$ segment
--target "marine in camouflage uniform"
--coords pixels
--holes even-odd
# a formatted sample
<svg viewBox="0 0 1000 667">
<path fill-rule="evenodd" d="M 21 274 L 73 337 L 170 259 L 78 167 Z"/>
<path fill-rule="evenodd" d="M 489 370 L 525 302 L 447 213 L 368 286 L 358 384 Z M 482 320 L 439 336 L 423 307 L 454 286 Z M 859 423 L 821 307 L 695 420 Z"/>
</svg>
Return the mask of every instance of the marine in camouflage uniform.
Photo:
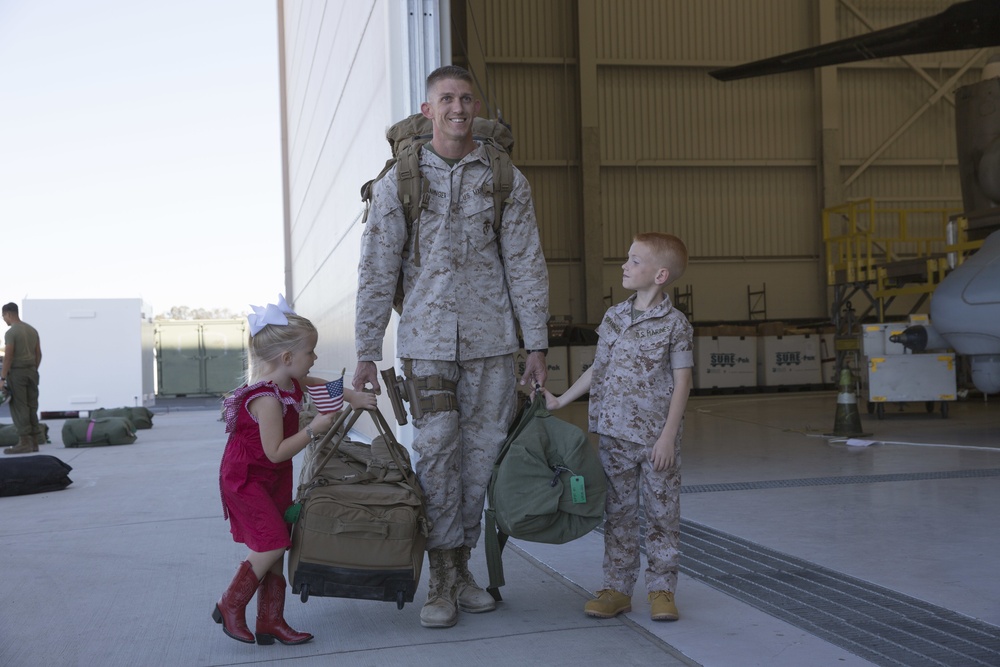
<svg viewBox="0 0 1000 667">
<path fill-rule="evenodd" d="M 451 394 L 441 408 L 413 421 L 418 433 L 412 446 L 417 455 L 416 472 L 427 497 L 428 514 L 433 526 L 426 546 L 432 557 L 430 605 L 437 588 L 461 553 L 465 563 L 481 532 L 481 519 L 491 468 L 516 411 L 513 354 L 518 348 L 517 323 L 529 351 L 547 348 L 548 281 L 529 184 L 515 168 L 513 188 L 497 232 L 494 228 L 494 200 L 484 185 L 492 183 L 493 173 L 482 144 L 471 140 L 471 122 L 480 105 L 471 101 L 471 83 L 463 79 L 434 84 L 433 95 L 451 90 L 449 100 L 425 102 L 421 110 L 434 121 L 434 139 L 420 150 L 420 171 L 429 188 L 428 203 L 408 234 L 398 191 L 395 169 L 374 184 L 371 208 L 363 235 L 356 312 L 356 345 L 359 362 L 353 385 L 360 390 L 367 381 L 378 387 L 373 367 L 364 363 L 382 360 L 382 344 L 401 268 L 405 295 L 397 335 L 397 351 L 408 379 L 429 379 L 420 397 Z M 446 161 L 436 150 L 441 135 L 469 149 L 462 157 Z M 421 622 L 430 628 L 454 625 L 452 618 L 426 620 L 422 611 Z M 535 377 L 544 383 L 544 357 L 537 353 Z M 465 611 L 484 611 L 494 608 L 491 602 L 483 608 Z M 449 123 L 458 119 L 455 131 Z"/>
<path fill-rule="evenodd" d="M 608 481 L 605 527 L 604 587 L 631 596 L 640 570 L 638 505 L 641 492 L 646 517 L 646 547 L 648 566 L 645 575 L 647 590 L 675 592 L 679 559 L 679 505 L 682 423 L 676 436 L 674 463 L 664 471 L 655 471 L 650 461 L 650 451 L 663 430 L 674 391 L 673 369 L 694 367 L 693 330 L 687 318 L 673 306 L 666 294 L 659 304 L 633 318 L 634 296 L 608 310 L 597 332 L 600 338 L 593 368 L 588 429 L 600 435 L 599 450 Z"/>
</svg>

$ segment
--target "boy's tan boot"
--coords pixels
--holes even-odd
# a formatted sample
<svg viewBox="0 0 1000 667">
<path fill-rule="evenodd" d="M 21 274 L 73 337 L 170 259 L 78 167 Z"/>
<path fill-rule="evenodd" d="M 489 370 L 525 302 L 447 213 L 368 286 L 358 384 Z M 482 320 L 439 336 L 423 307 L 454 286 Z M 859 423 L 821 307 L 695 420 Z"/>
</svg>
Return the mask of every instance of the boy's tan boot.
<svg viewBox="0 0 1000 667">
<path fill-rule="evenodd" d="M 621 613 L 626 613 L 631 611 L 631 597 L 612 589 L 604 589 L 597 591 L 596 598 L 586 602 L 584 610 L 586 615 L 599 618 L 611 618 Z"/>
<path fill-rule="evenodd" d="M 38 452 L 38 447 L 33 436 L 20 436 L 18 444 L 14 446 L 6 448 L 3 451 L 4 455 L 29 453 Z"/>
<path fill-rule="evenodd" d="M 493 596 L 478 585 L 468 568 L 468 564 L 471 554 L 471 548 L 467 546 L 461 546 L 456 551 L 457 587 L 457 595 L 458 607 L 461 611 L 469 613 L 481 613 L 495 610 L 496 606 Z"/>
<path fill-rule="evenodd" d="M 457 590 L 456 549 L 444 549 L 428 550 L 429 570 L 429 583 L 428 598 L 420 613 L 421 626 L 429 628 L 445 628 L 454 626 L 457 622 L 458 617 L 457 608 Z"/>
<path fill-rule="evenodd" d="M 675 621 L 679 619 L 679 613 L 674 600 L 674 592 L 660 590 L 649 593 L 648 598 L 651 609 L 651 619 L 655 621 Z"/>
</svg>

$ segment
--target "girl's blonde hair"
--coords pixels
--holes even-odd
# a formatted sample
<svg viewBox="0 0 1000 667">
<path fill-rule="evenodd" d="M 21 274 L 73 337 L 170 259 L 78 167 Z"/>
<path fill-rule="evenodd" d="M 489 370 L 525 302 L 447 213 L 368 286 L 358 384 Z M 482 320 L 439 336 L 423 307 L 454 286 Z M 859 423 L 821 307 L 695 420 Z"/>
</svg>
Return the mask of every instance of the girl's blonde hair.
<svg viewBox="0 0 1000 667">
<path fill-rule="evenodd" d="M 268 324 L 255 335 L 249 338 L 249 367 L 247 373 L 246 382 L 250 384 L 259 381 L 270 368 L 272 363 L 284 353 L 298 350 L 309 342 L 309 337 L 318 335 L 315 327 L 308 319 L 291 313 L 285 313 L 289 323 L 285 325 Z"/>
</svg>

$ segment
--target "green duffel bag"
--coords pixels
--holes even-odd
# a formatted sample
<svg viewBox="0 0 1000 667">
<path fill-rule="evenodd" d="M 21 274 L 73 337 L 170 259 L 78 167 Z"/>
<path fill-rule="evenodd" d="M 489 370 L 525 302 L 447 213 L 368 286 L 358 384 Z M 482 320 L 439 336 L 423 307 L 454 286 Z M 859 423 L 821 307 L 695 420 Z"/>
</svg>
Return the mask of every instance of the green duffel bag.
<svg viewBox="0 0 1000 667">
<path fill-rule="evenodd" d="M 539 393 L 534 400 L 523 407 L 495 461 L 487 495 L 486 524 L 484 541 L 490 578 L 489 592 L 500 601 L 499 587 L 503 585 L 502 551 L 508 536 L 532 542 L 562 544 L 583 536 L 598 526 L 603 519 L 606 495 L 606 477 L 597 449 L 579 428 L 553 416 L 546 410 L 543 396 Z"/>
<path fill-rule="evenodd" d="M 64 423 L 62 430 L 62 439 L 66 448 L 132 444 L 137 438 L 134 427 L 128 419 L 117 417 L 105 417 L 107 418 L 69 419 Z"/>
<path fill-rule="evenodd" d="M 15 446 L 19 443 L 19 436 L 16 427 L 12 424 L 0 425 L 0 446 L 4 447 Z M 39 428 L 41 432 L 36 436 L 36 445 L 48 444 L 50 441 L 48 436 L 49 428 L 48 424 L 39 423 Z"/>
<path fill-rule="evenodd" d="M 149 429 L 153 426 L 152 419 L 153 413 L 147 408 L 139 406 L 135 407 L 124 407 L 107 409 L 102 408 L 91 411 L 89 415 L 92 418 L 119 417 L 128 419 L 133 425 L 136 430 Z"/>
</svg>

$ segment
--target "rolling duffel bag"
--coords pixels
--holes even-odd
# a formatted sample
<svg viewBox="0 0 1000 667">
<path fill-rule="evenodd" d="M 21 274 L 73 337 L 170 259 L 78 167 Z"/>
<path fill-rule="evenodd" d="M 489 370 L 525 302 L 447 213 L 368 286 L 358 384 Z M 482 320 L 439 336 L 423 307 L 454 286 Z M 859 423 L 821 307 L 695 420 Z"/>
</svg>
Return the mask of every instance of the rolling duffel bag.
<svg viewBox="0 0 1000 667">
<path fill-rule="evenodd" d="M 377 410 L 351 411 L 346 408 L 316 449 L 319 459 L 309 464 L 313 474 L 299 486 L 297 500 L 286 516 L 292 523 L 292 542 L 288 559 L 288 578 L 294 591 L 304 603 L 311 596 L 352 598 L 396 602 L 399 609 L 412 600 L 419 581 L 429 527 L 426 512 L 424 495 L 411 466 L 408 452 L 393 436 L 385 419 Z M 370 445 L 349 440 L 346 436 L 363 412 L 368 412 L 380 433 Z"/>
<path fill-rule="evenodd" d="M 131 444 L 137 439 L 134 428 L 130 420 L 118 417 L 109 417 L 96 419 L 69 419 L 65 421 L 62 430 L 62 438 L 64 446 L 68 448 Z"/>
</svg>

